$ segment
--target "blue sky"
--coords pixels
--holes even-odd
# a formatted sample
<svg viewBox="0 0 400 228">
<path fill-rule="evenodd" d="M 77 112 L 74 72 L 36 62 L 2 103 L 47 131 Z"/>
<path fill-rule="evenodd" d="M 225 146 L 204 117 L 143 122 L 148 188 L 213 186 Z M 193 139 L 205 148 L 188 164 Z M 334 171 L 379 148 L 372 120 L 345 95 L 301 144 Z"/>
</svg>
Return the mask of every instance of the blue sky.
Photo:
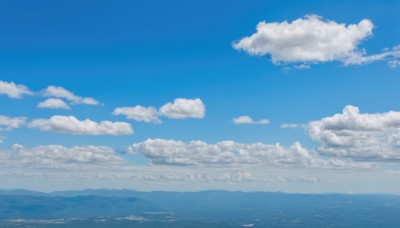
<svg viewBox="0 0 400 228">
<path fill-rule="evenodd" d="M 53 189 L 54 185 L 41 175 L 38 179 L 48 184 L 28 183 L 16 177 L 17 172 L 34 175 L 62 172 L 58 165 L 63 155 L 54 156 L 54 150 L 37 146 L 57 145 L 69 148 L 76 146 L 104 146 L 113 149 L 111 154 L 143 168 L 134 172 L 141 177 L 131 180 L 125 176 L 119 179 L 117 175 L 133 168 L 124 166 L 124 171 L 117 170 L 112 184 L 99 178 L 88 184 L 73 178 L 59 188 L 118 187 L 145 189 L 173 189 L 177 181 L 183 189 L 192 190 L 190 182 L 163 177 L 154 184 L 145 179 L 142 175 L 160 176 L 165 168 L 174 176 L 206 174 L 213 177 L 193 180 L 200 189 L 223 188 L 245 190 L 274 190 L 310 192 L 310 185 L 319 192 L 351 192 L 358 191 L 381 192 L 400 192 L 400 185 L 390 186 L 398 169 L 397 163 L 400 153 L 394 142 L 398 131 L 397 116 L 400 105 L 396 100 L 400 96 L 399 83 L 399 51 L 395 47 L 400 44 L 400 28 L 394 24 L 400 20 L 397 10 L 400 6 L 398 1 L 225 1 L 203 1 L 199 2 L 177 1 L 17 1 L 0 2 L 0 78 L 2 82 L 26 86 L 33 94 L 14 99 L 0 90 L 0 115 L 8 118 L 25 117 L 25 122 L 19 127 L 0 131 L 3 139 L 0 148 L 9 160 L 16 143 L 23 146 L 27 152 L 2 166 L 6 168 L 0 179 L 9 188 L 20 187 L 47 190 Z M 311 21 L 305 15 L 319 15 L 315 19 L 323 25 L 333 22 L 331 36 L 344 37 L 343 45 L 331 42 L 333 49 L 307 51 L 321 51 L 328 59 L 303 57 L 293 62 L 289 56 L 274 62 L 275 57 L 286 54 L 283 49 L 295 45 L 289 51 L 297 50 L 296 42 L 301 39 L 295 36 L 282 37 L 284 46 L 261 37 L 259 42 L 242 48 L 234 48 L 241 40 L 254 34 L 258 23 L 279 23 L 303 20 L 305 26 Z M 287 167 L 284 161 L 271 164 L 268 156 L 260 163 L 243 167 L 218 157 L 226 151 L 221 146 L 211 163 L 196 157 L 196 153 L 213 154 L 208 147 L 193 154 L 192 140 L 199 140 L 209 145 L 215 145 L 222 141 L 234 141 L 242 146 L 232 146 L 235 156 L 241 150 L 253 153 L 247 146 L 257 143 L 272 145 L 278 143 L 288 149 L 297 141 L 310 153 L 326 162 L 330 159 L 344 159 L 345 169 L 325 164 L 312 168 L 297 164 Z M 114 135 L 100 133 L 60 132 L 60 128 L 49 130 L 33 126 L 32 121 L 39 119 L 46 120 L 56 116 L 73 116 L 79 121 L 89 119 L 97 123 L 102 121 L 121 122 L 131 125 L 134 132 Z M 47 86 L 61 87 L 80 97 L 90 97 L 98 101 L 98 105 L 76 104 L 64 97 L 58 97 L 69 105 L 70 109 L 37 108 L 38 103 L 55 96 L 45 95 Z M 186 117 L 176 118 L 161 113 L 160 108 L 178 98 L 190 103 L 199 97 L 205 113 L 186 113 Z M 147 123 L 112 114 L 117 107 L 137 107 L 154 107 L 162 123 Z M 342 24 L 355 26 L 365 19 L 372 23 L 371 32 L 357 39 L 348 34 L 332 31 Z M 147 139 L 173 140 L 185 143 L 177 154 L 170 147 L 164 145 L 157 156 L 143 148 L 150 143 Z M 337 132 L 324 125 L 323 118 L 339 115 L 348 104 L 359 108 L 361 115 L 354 117 L 343 116 L 333 120 L 343 131 Z M 343 143 L 334 153 L 327 134 L 339 137 L 360 137 L 370 141 L 354 145 Z M 254 120 L 268 119 L 269 124 L 235 124 L 232 119 L 247 115 Z M 108 166 L 95 159 L 71 162 L 70 168 L 77 164 L 87 164 L 91 174 L 99 174 L 91 165 Z M 45 163 L 27 158 L 41 150 L 54 167 L 49 171 Z M 319 121 L 319 130 L 330 131 L 325 135 L 315 135 L 310 125 L 311 121 Z M 273 47 L 261 54 L 251 54 L 249 50 L 259 50 L 269 41 Z M 361 177 L 366 171 L 378 177 L 369 185 Z M 216 175 L 222 172 L 228 173 L 230 186 Z M 388 54 L 377 60 L 369 61 L 360 60 L 381 54 Z M 188 160 L 194 164 L 175 164 L 177 158 Z M 302 125 L 296 128 L 281 128 L 284 123 Z M 21 168 L 11 164 L 19 160 L 28 165 Z M 350 40 L 352 48 L 337 52 Z M 370 152 L 379 145 L 384 145 L 384 151 Z M 357 63 L 349 63 L 353 54 L 357 55 Z M 374 125 L 373 134 L 367 133 L 369 125 Z M 349 172 L 353 175 L 346 180 L 341 176 Z M 301 44 L 309 45 L 313 41 L 303 39 Z M 301 27 L 306 35 L 314 30 Z M 351 136 L 342 136 L 344 130 L 351 132 Z M 247 181 L 242 181 L 241 175 L 248 176 Z M 394 110 L 394 116 L 384 114 Z M 134 148 L 133 155 L 128 152 L 130 147 Z M 339 124 L 349 120 L 345 127 Z M 383 188 L 372 187 L 378 184 Z M 366 113 L 377 116 L 362 115 Z"/>
</svg>

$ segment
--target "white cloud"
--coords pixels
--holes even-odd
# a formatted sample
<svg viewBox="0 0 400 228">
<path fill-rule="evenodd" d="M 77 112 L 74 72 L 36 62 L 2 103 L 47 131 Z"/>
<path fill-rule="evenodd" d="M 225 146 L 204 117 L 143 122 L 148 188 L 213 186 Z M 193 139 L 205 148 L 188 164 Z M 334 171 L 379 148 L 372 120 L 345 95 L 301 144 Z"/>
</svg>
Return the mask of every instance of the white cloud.
<svg viewBox="0 0 400 228">
<path fill-rule="evenodd" d="M 54 97 L 42 102 L 40 102 L 38 106 L 40 108 L 52 108 L 69 109 L 69 107 L 63 100 L 59 99 L 54 98 L 62 98 L 67 100 L 71 102 L 71 104 L 78 104 L 97 105 L 100 103 L 93 98 L 89 97 L 82 97 L 78 96 L 62 87 L 49 86 L 41 92 L 42 95 L 48 97 Z M 16 84 L 13 82 L 6 82 L 0 80 L 0 95 L 3 94 L 15 99 L 21 98 L 24 95 L 37 95 L 41 93 L 35 93 L 31 91 L 24 85 Z"/>
<path fill-rule="evenodd" d="M 250 116 L 239 116 L 241 117 L 234 118 L 233 121 L 234 124 L 256 124 L 265 125 L 270 123 L 271 122 L 267 119 L 261 119 L 257 121 L 253 120 Z"/>
<path fill-rule="evenodd" d="M 367 19 L 362 20 L 357 24 L 351 24 L 347 25 L 333 21 L 325 20 L 321 17 L 316 15 L 308 15 L 303 18 L 298 19 L 291 22 L 286 21 L 282 22 L 274 22 L 268 23 L 264 21 L 257 25 L 257 31 L 252 35 L 244 38 L 233 44 L 233 47 L 238 50 L 242 50 L 252 55 L 257 55 L 261 56 L 266 55 L 270 56 L 274 64 L 300 64 L 293 67 L 302 69 L 308 68 L 310 63 L 337 61 L 343 62 L 345 65 L 360 64 L 368 63 L 380 60 L 388 60 L 391 67 L 398 65 L 396 61 L 400 56 L 400 48 L 396 47 L 383 53 L 368 56 L 364 50 L 357 47 L 364 40 L 372 35 L 372 31 L 374 27 L 373 23 Z"/>
<path fill-rule="evenodd" d="M 231 165 L 240 166 L 253 165 L 288 166 L 317 167 L 320 168 L 343 168 L 362 167 L 371 168 L 371 164 L 362 163 L 358 164 L 354 164 L 350 161 L 331 159 L 324 160 L 315 153 L 310 152 L 304 148 L 297 142 L 290 147 L 281 146 L 280 144 L 272 145 L 259 143 L 247 144 L 242 144 L 231 141 L 224 141 L 214 144 L 210 144 L 200 141 L 193 141 L 186 143 L 181 141 L 160 139 L 147 139 L 149 140 L 134 144 L 128 148 L 127 153 L 141 154 L 150 159 L 154 164 L 177 165 L 200 166 L 205 165 L 209 167 L 214 166 L 221 166 Z"/>
<path fill-rule="evenodd" d="M 10 150 L 3 150 L 1 154 L 1 160 L 0 164 L 3 163 L 7 166 L 28 167 L 32 168 L 35 167 L 58 167 L 76 164 L 89 164 L 94 165 L 98 164 L 103 165 L 107 164 L 112 165 L 125 164 L 124 160 L 115 153 L 111 148 L 103 146 L 82 146 L 66 147 L 59 145 L 53 145 L 37 146 L 30 149 L 18 144 L 14 144 Z"/>
<path fill-rule="evenodd" d="M 168 103 L 162 106 L 159 110 L 160 114 L 173 119 L 197 118 L 204 118 L 205 114 L 205 106 L 202 101 L 198 98 L 194 99 L 190 99 L 176 98 L 173 103 Z"/>
<path fill-rule="evenodd" d="M 26 124 L 26 118 L 24 117 L 17 117 L 13 118 L 5 116 L 1 116 L 0 114 L 0 130 L 11 130 L 15 128 L 18 128 Z"/>
<path fill-rule="evenodd" d="M 384 161 L 395 162 L 400 162 L 400 112 L 396 112 L 392 111 L 384 113 L 369 114 L 365 113 L 360 113 L 359 108 L 349 105 L 344 108 L 342 113 L 327 117 L 317 121 L 310 122 L 307 126 L 307 131 L 311 138 L 319 142 L 322 145 L 315 150 L 321 154 L 335 157 L 350 158 L 354 160 Z"/>
<path fill-rule="evenodd" d="M 124 107 L 116 108 L 113 112 L 114 115 L 125 115 L 128 119 L 132 119 L 138 121 L 142 121 L 148 123 L 150 122 L 155 123 L 161 123 L 161 121 L 158 116 L 159 116 L 159 114 L 156 108 L 152 107 L 145 107 L 138 105 L 137 106 L 131 107 Z"/>
<path fill-rule="evenodd" d="M 9 82 L 1 81 L 0 79 L 0 94 L 2 94 L 6 95 L 11 98 L 17 99 L 22 97 L 24 95 L 33 95 L 33 93 L 24 85 L 16 84 L 13 82 Z"/>
<path fill-rule="evenodd" d="M 63 98 L 73 103 L 71 104 L 81 104 L 94 105 L 98 105 L 99 103 L 98 101 L 93 98 L 89 97 L 82 97 L 78 96 L 62 87 L 52 86 L 48 86 L 47 88 L 42 91 L 44 92 L 42 92 L 44 96 L 50 97 Z"/>
<path fill-rule="evenodd" d="M 132 126 L 128 123 L 124 122 L 116 122 L 106 121 L 96 122 L 89 119 L 82 120 L 82 121 L 73 116 L 53 116 L 48 119 L 37 119 L 32 121 L 28 126 L 32 128 L 37 128 L 43 131 L 49 131 L 79 135 L 124 135 L 133 134 Z"/>
<path fill-rule="evenodd" d="M 234 49 L 243 50 L 253 55 L 270 55 L 274 63 L 299 62 L 322 62 L 346 59 L 357 51 L 357 45 L 364 39 L 372 35 L 373 23 L 369 20 L 365 19 L 356 24 L 347 25 L 343 24 L 339 24 L 333 21 L 327 21 L 316 15 L 308 15 L 304 18 L 302 18 L 289 22 L 285 21 L 280 23 L 276 22 L 269 23 L 261 22 L 257 25 L 257 32 L 250 36 L 242 39 L 234 44 Z"/>
<path fill-rule="evenodd" d="M 40 108 L 58 109 L 70 109 L 70 106 L 62 100 L 57 98 L 50 98 L 42 102 L 41 102 L 36 106 Z"/>
<path fill-rule="evenodd" d="M 144 107 L 139 105 L 132 107 L 120 107 L 116 108 L 113 112 L 114 115 L 125 115 L 128 119 L 132 119 L 137 121 L 157 123 L 161 123 L 160 116 L 164 116 L 168 118 L 175 119 L 198 118 L 204 118 L 205 114 L 205 106 L 199 98 L 194 99 L 190 99 L 176 98 L 173 103 L 170 102 L 164 105 L 158 110 L 153 107 Z"/>
</svg>

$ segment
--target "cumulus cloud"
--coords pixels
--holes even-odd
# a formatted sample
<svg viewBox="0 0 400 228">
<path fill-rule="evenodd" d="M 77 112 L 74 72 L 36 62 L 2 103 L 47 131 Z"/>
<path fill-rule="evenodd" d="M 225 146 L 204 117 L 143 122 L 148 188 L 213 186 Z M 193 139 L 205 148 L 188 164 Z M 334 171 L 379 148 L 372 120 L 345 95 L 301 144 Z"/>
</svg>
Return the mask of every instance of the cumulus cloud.
<svg viewBox="0 0 400 228">
<path fill-rule="evenodd" d="M 137 106 L 131 107 L 124 107 L 116 108 L 113 112 L 114 115 L 124 115 L 129 119 L 131 119 L 148 123 L 150 122 L 155 123 L 161 123 L 161 121 L 158 116 L 159 116 L 159 114 L 156 108 L 152 107 L 145 107 L 138 105 Z"/>
<path fill-rule="evenodd" d="M 52 86 L 49 86 L 41 92 L 44 96 L 51 97 L 61 98 L 65 99 L 69 101 L 73 104 L 79 104 L 94 105 L 98 105 L 99 103 L 98 101 L 93 98 L 89 97 L 83 97 L 75 95 L 73 92 L 69 91 L 62 87 Z"/>
<path fill-rule="evenodd" d="M 366 19 L 361 20 L 358 24 L 350 24 L 338 23 L 334 21 L 325 20 L 321 17 L 316 15 L 308 15 L 303 18 L 297 19 L 291 22 L 286 21 L 282 22 L 261 22 L 257 25 L 255 33 L 234 43 L 233 47 L 238 50 L 242 50 L 250 54 L 259 56 L 268 55 L 274 64 L 300 64 L 293 67 L 302 69 L 310 67 L 306 64 L 335 61 L 339 61 L 347 65 L 368 63 L 385 59 L 392 62 L 388 64 L 392 66 L 397 66 L 396 61 L 400 55 L 400 51 L 397 47 L 379 54 L 371 55 L 367 55 L 365 50 L 357 48 L 362 41 L 371 36 L 374 25 L 370 20 Z"/>
<path fill-rule="evenodd" d="M 18 128 L 26 124 L 26 118 L 24 117 L 17 117 L 13 118 L 5 116 L 0 115 L 0 130 L 11 130 L 15 128 Z"/>
<path fill-rule="evenodd" d="M 168 118 L 175 119 L 198 118 L 204 118 L 205 114 L 205 106 L 200 98 L 190 99 L 176 98 L 173 103 L 170 102 L 164 105 L 158 110 L 153 107 L 144 107 L 139 105 L 132 107 L 120 107 L 116 108 L 113 112 L 114 115 L 125 115 L 128 119 L 132 119 L 137 121 L 157 123 L 161 123 L 160 116 L 164 116 Z"/>
<path fill-rule="evenodd" d="M 13 82 L 9 82 L 1 81 L 0 79 L 0 94 L 6 95 L 11 98 L 15 99 L 19 99 L 20 98 L 24 95 L 33 95 L 33 91 L 32 93 L 25 85 L 16 84 Z"/>
<path fill-rule="evenodd" d="M 80 135 L 124 135 L 133 134 L 132 126 L 128 123 L 124 122 L 116 122 L 106 121 L 96 122 L 89 119 L 79 120 L 73 116 L 53 116 L 48 119 L 36 119 L 32 121 L 28 126 L 32 128 L 37 128 L 43 131 L 50 131 L 54 132 L 71 134 Z"/>
<path fill-rule="evenodd" d="M 295 166 L 327 168 L 339 168 L 362 167 L 368 168 L 373 167 L 369 164 L 354 164 L 349 161 L 334 159 L 323 159 L 315 153 L 311 152 L 304 148 L 297 142 L 290 147 L 282 146 L 278 144 L 274 145 L 262 144 L 263 143 L 243 144 L 230 141 L 224 141 L 214 144 L 210 144 L 200 141 L 193 141 L 186 143 L 181 141 L 161 139 L 147 139 L 149 140 L 134 144 L 128 148 L 127 153 L 141 154 L 147 157 L 155 164 L 174 165 L 201 166 L 205 165 L 209 166 L 232 165 L 236 165 L 240 166 L 247 165 Z"/>
<path fill-rule="evenodd" d="M 256 121 L 254 120 L 249 116 L 240 116 L 238 117 L 233 119 L 233 123 L 236 124 L 257 124 L 264 125 L 269 124 L 270 121 L 267 119 L 261 119 Z"/>
<path fill-rule="evenodd" d="M 90 164 L 94 165 L 99 164 L 103 165 L 105 164 L 116 165 L 125 163 L 123 159 L 116 154 L 111 148 L 103 146 L 82 146 L 66 147 L 59 145 L 44 145 L 28 148 L 18 144 L 14 144 L 10 150 L 2 151 L 0 157 L 2 158 L 0 164 L 3 163 L 7 166 L 38 167 L 56 167 L 65 166 L 73 164 Z"/>
<path fill-rule="evenodd" d="M 311 138 L 315 140 L 322 145 L 315 150 L 320 154 L 335 157 L 350 158 L 354 160 L 383 161 L 396 162 L 400 162 L 400 112 L 388 111 L 390 112 L 371 114 L 365 113 L 361 113 L 358 107 L 348 105 L 344 108 L 342 113 L 327 117 L 317 121 L 310 122 L 306 127 L 307 131 Z"/>
<path fill-rule="evenodd" d="M 50 98 L 42 102 L 41 102 L 36 106 L 40 108 L 58 109 L 70 109 L 70 106 L 62 100 L 57 98 Z"/>
<path fill-rule="evenodd" d="M 173 103 L 168 103 L 162 106 L 159 110 L 160 114 L 173 119 L 197 118 L 204 118 L 205 114 L 205 106 L 202 101 L 198 98 L 194 99 L 190 99 L 176 98 Z"/>
<path fill-rule="evenodd" d="M 11 98 L 18 99 L 25 95 L 38 95 L 40 94 L 44 96 L 53 97 L 45 101 L 38 104 L 38 108 L 50 108 L 69 109 L 69 107 L 64 101 L 60 99 L 55 98 L 60 98 L 68 100 L 72 104 L 79 104 L 96 105 L 100 103 L 93 98 L 89 97 L 81 97 L 74 94 L 73 92 L 69 91 L 62 87 L 50 86 L 38 93 L 35 93 L 29 90 L 27 86 L 10 82 L 0 81 L 0 94 L 6 95 Z"/>
</svg>

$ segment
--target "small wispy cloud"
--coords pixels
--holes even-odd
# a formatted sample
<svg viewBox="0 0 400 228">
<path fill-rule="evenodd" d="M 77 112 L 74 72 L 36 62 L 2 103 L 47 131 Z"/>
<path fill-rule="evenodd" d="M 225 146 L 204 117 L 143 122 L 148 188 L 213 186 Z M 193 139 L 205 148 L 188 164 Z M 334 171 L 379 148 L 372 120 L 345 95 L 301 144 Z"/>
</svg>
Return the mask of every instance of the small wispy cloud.
<svg viewBox="0 0 400 228">
<path fill-rule="evenodd" d="M 67 103 L 60 99 L 56 98 L 50 98 L 42 102 L 40 102 L 37 106 L 38 108 L 42 108 L 57 109 L 70 109 L 70 107 Z"/>
<path fill-rule="evenodd" d="M 43 96 L 50 97 L 61 98 L 65 99 L 69 101 L 73 104 L 79 104 L 94 105 L 98 105 L 99 103 L 100 102 L 91 97 L 83 97 L 75 95 L 74 93 L 62 87 L 53 86 L 49 86 L 41 92 Z"/>
<path fill-rule="evenodd" d="M 293 124 L 285 123 L 280 126 L 282 128 L 304 128 L 308 125 L 304 124 Z"/>
<path fill-rule="evenodd" d="M 246 116 L 240 116 L 236 118 L 235 118 L 231 121 L 235 124 L 252 124 L 265 125 L 270 123 L 271 122 L 267 119 L 253 120 L 250 116 L 244 115 Z"/>
</svg>

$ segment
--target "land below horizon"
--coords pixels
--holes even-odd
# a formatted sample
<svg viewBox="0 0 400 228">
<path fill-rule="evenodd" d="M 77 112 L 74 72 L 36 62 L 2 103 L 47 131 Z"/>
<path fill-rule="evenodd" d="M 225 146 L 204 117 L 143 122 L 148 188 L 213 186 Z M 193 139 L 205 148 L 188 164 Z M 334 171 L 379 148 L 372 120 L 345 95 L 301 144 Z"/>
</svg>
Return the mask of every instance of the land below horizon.
<svg viewBox="0 0 400 228">
<path fill-rule="evenodd" d="M 126 226 L 145 227 L 264 227 L 376 227 L 398 227 L 400 223 L 400 196 L 387 194 L 293 194 L 277 192 L 243 192 L 221 191 L 181 192 L 141 192 L 132 190 L 90 189 L 78 191 L 61 191 L 45 193 L 19 189 L 21 190 L 0 190 L 0 227 L 122 227 Z"/>
</svg>

